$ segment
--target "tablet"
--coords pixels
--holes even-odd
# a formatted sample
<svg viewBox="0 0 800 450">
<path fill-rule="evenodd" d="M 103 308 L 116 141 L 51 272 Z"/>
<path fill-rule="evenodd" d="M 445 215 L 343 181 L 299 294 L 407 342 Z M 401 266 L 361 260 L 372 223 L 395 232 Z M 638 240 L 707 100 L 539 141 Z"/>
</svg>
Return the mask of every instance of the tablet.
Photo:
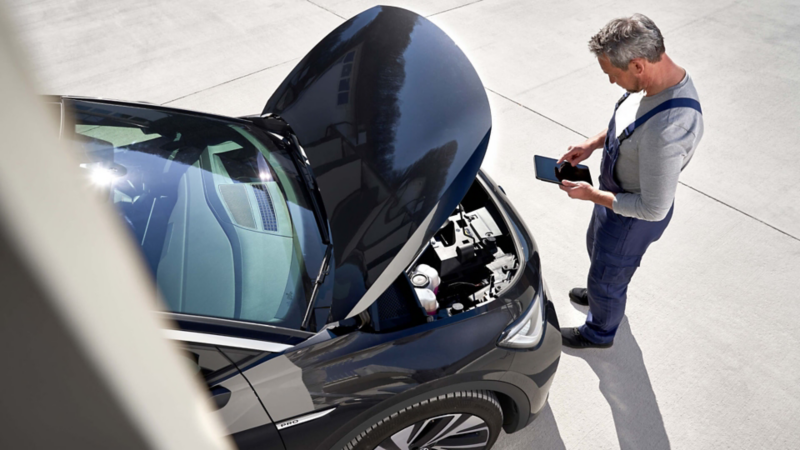
<svg viewBox="0 0 800 450">
<path fill-rule="evenodd" d="M 586 165 L 580 165 L 573 167 L 570 163 L 566 162 L 562 163 L 559 171 L 559 166 L 556 159 L 535 155 L 534 156 L 535 174 L 536 178 L 540 180 L 557 184 L 561 184 L 561 181 L 565 179 L 571 181 L 584 181 L 593 185 L 589 169 Z"/>
</svg>

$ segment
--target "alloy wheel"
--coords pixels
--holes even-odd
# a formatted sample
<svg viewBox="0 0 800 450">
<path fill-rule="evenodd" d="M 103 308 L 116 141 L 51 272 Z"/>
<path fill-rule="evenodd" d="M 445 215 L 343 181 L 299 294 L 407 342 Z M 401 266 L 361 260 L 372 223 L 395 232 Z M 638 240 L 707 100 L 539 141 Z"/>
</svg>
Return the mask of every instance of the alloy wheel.
<svg viewBox="0 0 800 450">
<path fill-rule="evenodd" d="M 429 418 L 411 425 L 397 432 L 382 442 L 375 450 L 478 450 L 486 448 L 490 437 L 490 431 L 488 425 L 481 418 L 471 414 L 461 413 L 455 413 Z"/>
</svg>

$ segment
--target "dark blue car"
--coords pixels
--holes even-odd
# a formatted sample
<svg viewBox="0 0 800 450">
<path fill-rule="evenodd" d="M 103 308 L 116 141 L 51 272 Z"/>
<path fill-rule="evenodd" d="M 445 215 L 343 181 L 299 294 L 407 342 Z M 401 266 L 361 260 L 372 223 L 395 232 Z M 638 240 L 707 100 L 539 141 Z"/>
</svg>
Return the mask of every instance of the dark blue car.
<svg viewBox="0 0 800 450">
<path fill-rule="evenodd" d="M 544 283 L 537 246 L 502 190 L 480 168 L 491 134 L 491 114 L 484 87 L 466 56 L 445 33 L 421 16 L 398 8 L 375 7 L 347 21 L 324 38 L 295 68 L 267 102 L 262 114 L 235 119 L 145 104 L 73 97 L 50 99 L 63 111 L 61 137 L 76 144 L 90 189 L 109 199 L 140 249 L 174 326 L 164 334 L 185 346 L 187 360 L 207 384 L 219 416 L 240 448 L 279 449 L 489 449 L 502 429 L 510 433 L 524 428 L 543 408 L 560 358 L 561 342 L 557 318 Z"/>
</svg>

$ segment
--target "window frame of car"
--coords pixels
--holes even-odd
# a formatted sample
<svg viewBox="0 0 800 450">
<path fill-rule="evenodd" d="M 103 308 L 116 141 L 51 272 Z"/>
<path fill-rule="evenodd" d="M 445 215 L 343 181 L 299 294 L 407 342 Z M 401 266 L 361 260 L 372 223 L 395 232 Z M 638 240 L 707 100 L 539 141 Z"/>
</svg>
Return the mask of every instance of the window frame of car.
<svg viewBox="0 0 800 450">
<path fill-rule="evenodd" d="M 167 337 L 186 342 L 198 342 L 197 338 L 202 339 L 204 343 L 212 343 L 219 346 L 261 351 L 275 353 L 279 353 L 289 349 L 315 335 L 316 333 L 271 325 L 238 320 L 163 311 L 156 314 L 162 318 L 177 325 L 178 330 L 183 334 L 172 334 Z M 264 346 L 265 341 L 274 345 Z"/>
</svg>

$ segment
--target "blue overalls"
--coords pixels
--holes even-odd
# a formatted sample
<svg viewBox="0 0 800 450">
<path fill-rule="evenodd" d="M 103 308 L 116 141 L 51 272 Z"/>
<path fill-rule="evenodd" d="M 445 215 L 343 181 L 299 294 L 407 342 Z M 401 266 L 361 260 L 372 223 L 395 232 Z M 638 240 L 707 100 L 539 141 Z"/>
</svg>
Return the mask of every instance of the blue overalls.
<svg viewBox="0 0 800 450">
<path fill-rule="evenodd" d="M 591 261 L 587 284 L 589 311 L 586 322 L 578 331 L 591 342 L 603 344 L 612 342 L 625 310 L 627 287 L 649 245 L 660 238 L 673 214 L 674 202 L 666 217 L 660 221 L 654 222 L 618 215 L 612 210 L 600 205 L 595 205 L 587 233 L 587 247 Z M 629 95 L 625 93 L 615 106 L 604 144 L 604 151 L 601 164 L 600 189 L 617 194 L 623 192 L 614 176 L 614 168 L 619 155 L 620 143 L 631 136 L 634 130 L 659 112 L 678 107 L 690 107 L 702 113 L 699 102 L 689 98 L 674 98 L 660 104 L 628 126 L 618 137 L 615 128 L 615 116 L 618 108 Z"/>
</svg>

